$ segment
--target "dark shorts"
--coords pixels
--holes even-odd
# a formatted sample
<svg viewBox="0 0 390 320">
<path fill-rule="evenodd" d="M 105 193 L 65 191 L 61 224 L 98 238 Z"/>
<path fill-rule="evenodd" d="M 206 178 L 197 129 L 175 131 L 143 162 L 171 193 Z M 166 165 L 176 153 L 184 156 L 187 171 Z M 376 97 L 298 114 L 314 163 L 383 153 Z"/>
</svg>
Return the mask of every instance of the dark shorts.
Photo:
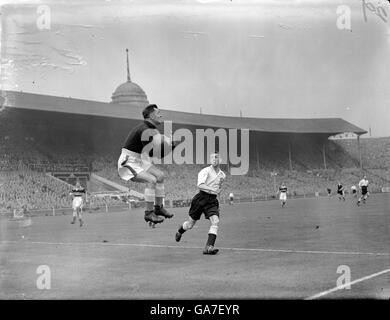
<svg viewBox="0 0 390 320">
<path fill-rule="evenodd" d="M 368 191 L 367 188 L 368 187 L 362 187 L 361 191 L 362 195 L 366 195 Z"/>
<path fill-rule="evenodd" d="M 343 195 L 343 191 L 337 191 L 338 194 Z"/>
<path fill-rule="evenodd" d="M 189 211 L 189 216 L 194 220 L 199 220 L 202 214 L 204 213 L 206 219 L 209 219 L 213 215 L 217 215 L 219 218 L 219 202 L 216 195 L 209 194 L 205 192 L 201 191 L 193 197 Z"/>
<path fill-rule="evenodd" d="M 355 194 L 356 192 L 356 190 L 352 190 L 352 193 Z"/>
</svg>

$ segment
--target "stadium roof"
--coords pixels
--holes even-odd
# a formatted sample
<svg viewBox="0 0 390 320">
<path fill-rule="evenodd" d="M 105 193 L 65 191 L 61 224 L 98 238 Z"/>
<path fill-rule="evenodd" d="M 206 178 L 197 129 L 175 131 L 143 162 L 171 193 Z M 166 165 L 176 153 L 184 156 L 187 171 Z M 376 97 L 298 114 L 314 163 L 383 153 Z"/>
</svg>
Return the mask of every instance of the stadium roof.
<svg viewBox="0 0 390 320">
<path fill-rule="evenodd" d="M 254 131 L 272 133 L 317 133 L 333 135 L 338 133 L 351 132 L 360 135 L 368 132 L 340 118 L 291 119 L 279 118 L 259 118 L 231 117 L 203 114 L 198 114 L 166 110 L 162 108 L 165 120 L 170 120 L 174 123 L 203 127 L 222 128 L 246 128 Z M 5 106 L 23 109 L 37 110 L 53 112 L 59 112 L 84 115 L 91 115 L 105 117 L 136 119 L 142 119 L 141 111 L 142 107 L 131 107 L 125 104 L 118 104 L 93 101 L 54 96 L 43 95 L 11 91 L 3 91 L 3 97 L 6 97 Z"/>
</svg>

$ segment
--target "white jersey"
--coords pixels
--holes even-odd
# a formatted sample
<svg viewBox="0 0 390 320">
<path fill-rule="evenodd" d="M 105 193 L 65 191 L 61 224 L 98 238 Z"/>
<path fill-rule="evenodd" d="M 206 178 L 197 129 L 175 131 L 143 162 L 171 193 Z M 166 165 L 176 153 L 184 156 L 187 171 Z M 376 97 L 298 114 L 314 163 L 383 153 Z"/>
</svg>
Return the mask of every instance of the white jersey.
<svg viewBox="0 0 390 320">
<path fill-rule="evenodd" d="M 360 188 L 364 186 L 367 187 L 369 183 L 367 179 L 363 179 L 359 182 L 359 186 Z"/>
<path fill-rule="evenodd" d="M 214 169 L 212 165 L 210 165 L 210 166 L 203 169 L 199 172 L 198 177 L 198 181 L 197 185 L 198 187 L 202 184 L 204 184 L 209 187 L 217 191 L 213 192 L 209 191 L 209 193 L 215 194 L 219 194 L 222 184 L 226 177 L 225 173 L 221 170 L 220 169 L 217 173 Z"/>
</svg>

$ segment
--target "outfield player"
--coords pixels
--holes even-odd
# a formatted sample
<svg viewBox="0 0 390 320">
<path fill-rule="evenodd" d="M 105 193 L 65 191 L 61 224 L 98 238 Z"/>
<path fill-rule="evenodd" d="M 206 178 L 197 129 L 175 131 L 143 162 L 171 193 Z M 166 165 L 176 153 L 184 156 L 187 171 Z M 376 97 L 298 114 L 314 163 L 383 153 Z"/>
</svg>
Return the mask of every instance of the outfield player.
<svg viewBox="0 0 390 320">
<path fill-rule="evenodd" d="M 337 192 L 339 200 L 343 199 L 344 202 L 345 200 L 345 193 L 344 186 L 340 183 L 342 182 L 338 181 L 337 188 Z"/>
<path fill-rule="evenodd" d="M 72 190 L 70 194 L 73 196 L 72 206 L 73 210 L 73 218 L 71 222 L 71 224 L 75 224 L 76 220 L 77 216 L 78 218 L 80 223 L 80 227 L 82 227 L 84 223 L 82 219 L 82 212 L 83 204 L 84 202 L 83 197 L 86 193 L 86 191 L 81 185 L 79 181 L 77 181 L 75 186 Z"/>
<path fill-rule="evenodd" d="M 152 104 L 147 106 L 142 113 L 144 121 L 134 128 L 128 135 L 126 139 L 120 156 L 118 160 L 118 172 L 121 178 L 126 181 L 130 180 L 135 182 L 148 183 L 144 194 L 146 205 L 146 209 L 144 219 L 151 226 L 164 221 L 164 218 L 170 218 L 174 216 L 163 207 L 163 201 L 165 196 L 164 183 L 164 173 L 151 163 L 150 154 L 143 149 L 153 141 L 153 137 L 160 134 L 156 127 L 163 122 L 161 112 L 156 105 Z M 172 140 L 163 135 L 165 143 L 172 145 Z M 145 133 L 147 133 L 148 139 L 145 139 Z"/>
<path fill-rule="evenodd" d="M 363 201 L 364 204 L 368 196 L 368 185 L 369 183 L 365 175 L 362 180 L 361 179 L 358 185 L 361 191 L 361 195 L 358 200 L 357 203 L 358 207 L 359 206 L 361 201 Z"/>
<path fill-rule="evenodd" d="M 351 192 L 354 197 L 357 197 L 357 189 L 355 185 L 352 185 L 351 188 Z"/>
<path fill-rule="evenodd" d="M 213 255 L 217 254 L 219 250 L 214 247 L 217 235 L 219 219 L 219 202 L 217 198 L 221 191 L 222 184 L 226 177 L 225 173 L 220 168 L 221 159 L 218 153 L 215 153 L 210 156 L 211 165 L 201 170 L 198 175 L 197 185 L 200 192 L 193 197 L 189 211 L 189 218 L 180 227 L 176 233 L 175 238 L 177 242 L 179 242 L 184 232 L 191 229 L 204 213 L 206 219 L 209 219 L 211 225 L 208 234 L 208 239 L 203 254 Z"/>
<path fill-rule="evenodd" d="M 234 194 L 231 192 L 230 191 L 229 198 L 229 204 L 232 205 L 234 204 Z"/>
<path fill-rule="evenodd" d="M 287 197 L 287 188 L 284 182 L 282 182 L 281 186 L 279 188 L 279 194 L 280 192 L 279 200 L 280 198 L 282 209 L 286 203 Z"/>
</svg>

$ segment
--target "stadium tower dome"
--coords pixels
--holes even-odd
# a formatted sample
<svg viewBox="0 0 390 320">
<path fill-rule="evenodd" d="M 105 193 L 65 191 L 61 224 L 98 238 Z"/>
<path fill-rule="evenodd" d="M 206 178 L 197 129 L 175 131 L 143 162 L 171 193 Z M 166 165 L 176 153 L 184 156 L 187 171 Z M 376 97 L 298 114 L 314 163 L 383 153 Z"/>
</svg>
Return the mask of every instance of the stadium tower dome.
<svg viewBox="0 0 390 320">
<path fill-rule="evenodd" d="M 128 49 L 126 49 L 127 57 L 127 80 L 124 84 L 119 85 L 112 95 L 112 103 L 124 104 L 128 104 L 136 106 L 147 106 L 149 103 L 146 95 L 143 89 L 137 84 L 131 81 L 130 76 L 129 68 Z"/>
</svg>

